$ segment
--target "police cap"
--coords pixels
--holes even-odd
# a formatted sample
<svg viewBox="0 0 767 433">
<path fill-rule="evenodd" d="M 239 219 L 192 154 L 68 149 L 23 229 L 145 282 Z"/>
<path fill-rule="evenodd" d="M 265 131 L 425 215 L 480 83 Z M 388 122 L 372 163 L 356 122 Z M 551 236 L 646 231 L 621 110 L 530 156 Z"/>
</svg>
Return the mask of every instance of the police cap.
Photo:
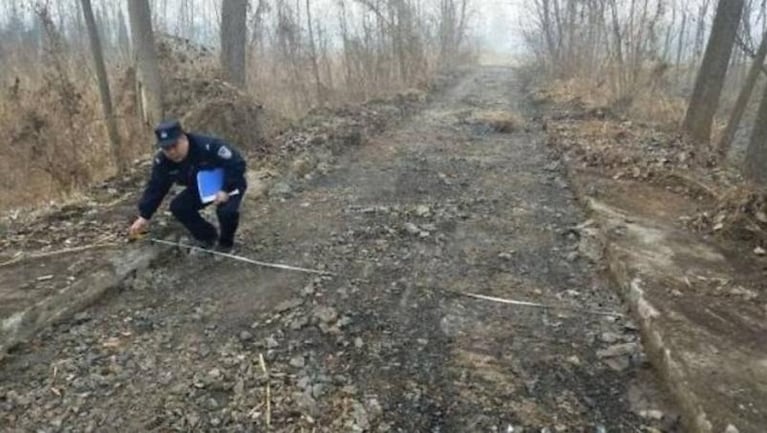
<svg viewBox="0 0 767 433">
<path fill-rule="evenodd" d="M 179 121 L 177 120 L 167 120 L 169 121 L 164 121 L 157 125 L 155 129 L 155 134 L 158 140 L 156 146 L 160 148 L 165 149 L 172 147 L 183 133 L 183 130 Z"/>
</svg>

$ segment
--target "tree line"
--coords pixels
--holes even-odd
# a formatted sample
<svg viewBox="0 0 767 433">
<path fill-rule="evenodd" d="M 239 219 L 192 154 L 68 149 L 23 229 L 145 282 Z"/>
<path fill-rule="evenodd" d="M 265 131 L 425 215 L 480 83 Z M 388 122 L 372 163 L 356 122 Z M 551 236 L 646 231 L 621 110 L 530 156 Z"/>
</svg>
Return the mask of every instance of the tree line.
<svg viewBox="0 0 767 433">
<path fill-rule="evenodd" d="M 767 182 L 767 85 L 761 95 L 753 95 L 759 87 L 759 78 L 765 73 L 764 62 L 767 51 L 767 2 L 750 0 L 574 0 L 532 0 L 529 5 L 529 12 L 536 20 L 526 27 L 525 36 L 539 63 L 544 66 L 549 76 L 561 78 L 595 77 L 611 88 L 615 100 L 630 101 L 642 92 L 657 91 L 680 94 L 687 98 L 687 107 L 679 126 L 701 149 L 701 153 L 712 152 L 723 158 L 728 152 L 739 129 L 743 128 L 743 119 L 750 103 L 758 105 L 741 171 L 749 180 L 762 184 Z M 726 125 L 718 137 L 711 136 L 717 113 L 726 119 Z M 732 106 L 722 106 L 723 90 L 738 96 Z"/>
<path fill-rule="evenodd" d="M 454 66 L 474 55 L 469 30 L 472 7 L 471 0 L 221 0 L 213 2 L 189 0 L 127 0 L 123 3 L 100 0 L 65 0 L 50 3 L 39 0 L 8 0 L 0 9 L 0 64 L 14 64 L 18 70 L 34 70 L 36 65 L 44 61 L 44 46 L 50 47 L 53 33 L 60 44 L 62 54 L 85 57 L 93 66 L 95 82 L 98 86 L 106 133 L 117 156 L 120 145 L 112 89 L 116 67 L 135 66 L 137 120 L 144 129 L 165 117 L 164 87 L 159 64 L 158 39 L 168 35 L 207 47 L 218 55 L 221 78 L 257 98 L 277 87 L 281 92 L 275 103 L 288 103 L 297 111 L 316 105 L 348 101 L 359 101 L 382 94 L 427 85 L 437 71 Z"/>
</svg>

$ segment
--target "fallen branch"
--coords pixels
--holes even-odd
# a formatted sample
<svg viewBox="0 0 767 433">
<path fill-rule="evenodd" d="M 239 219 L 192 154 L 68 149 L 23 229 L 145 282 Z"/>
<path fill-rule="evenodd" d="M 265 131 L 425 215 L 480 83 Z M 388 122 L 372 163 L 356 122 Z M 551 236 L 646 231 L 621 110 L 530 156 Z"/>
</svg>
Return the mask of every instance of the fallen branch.
<svg viewBox="0 0 767 433">
<path fill-rule="evenodd" d="M 26 259 L 37 259 L 72 253 L 80 252 L 92 249 L 119 245 L 115 242 L 104 242 L 102 243 L 98 243 L 81 246 L 48 252 L 32 254 L 26 254 L 20 251 L 13 259 L 0 263 L 0 267 L 2 267 L 17 263 Z"/>
<path fill-rule="evenodd" d="M 681 173 L 677 171 L 671 171 L 673 172 L 666 173 L 663 177 L 666 179 L 675 179 L 682 182 L 685 186 L 695 188 L 706 193 L 712 198 L 717 201 L 721 201 L 721 194 L 716 191 L 711 187 L 705 184 L 701 181 L 690 176 L 686 174 Z"/>
<path fill-rule="evenodd" d="M 264 374 L 266 378 L 266 399 L 265 403 L 266 405 L 266 423 L 268 429 L 271 423 L 271 401 L 270 382 L 269 375 L 263 354 L 260 353 L 259 356 L 260 365 Z"/>
</svg>

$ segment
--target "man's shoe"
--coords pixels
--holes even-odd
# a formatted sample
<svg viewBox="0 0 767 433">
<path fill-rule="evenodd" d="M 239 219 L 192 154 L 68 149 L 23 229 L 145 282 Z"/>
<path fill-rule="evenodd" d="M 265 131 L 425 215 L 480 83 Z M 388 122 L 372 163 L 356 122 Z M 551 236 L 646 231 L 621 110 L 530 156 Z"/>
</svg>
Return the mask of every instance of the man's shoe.
<svg viewBox="0 0 767 433">
<path fill-rule="evenodd" d="M 196 240 L 194 244 L 197 248 L 199 248 L 209 250 L 213 249 L 215 245 L 215 241 L 211 240 L 210 241 L 206 241 Z"/>
<path fill-rule="evenodd" d="M 232 254 L 234 250 L 234 246 L 232 245 L 223 245 L 220 243 L 215 247 L 214 251 L 219 253 L 226 254 Z M 214 254 L 214 261 L 219 262 L 225 259 L 226 257 L 219 255 Z"/>
<path fill-rule="evenodd" d="M 191 243 L 192 248 L 190 248 L 188 254 L 193 256 L 196 255 L 206 254 L 208 250 L 212 250 L 215 245 L 215 241 L 204 241 L 195 239 Z"/>
<path fill-rule="evenodd" d="M 228 254 L 232 253 L 234 249 L 234 245 L 230 245 L 218 243 L 215 248 L 215 251 L 222 253 Z"/>
</svg>

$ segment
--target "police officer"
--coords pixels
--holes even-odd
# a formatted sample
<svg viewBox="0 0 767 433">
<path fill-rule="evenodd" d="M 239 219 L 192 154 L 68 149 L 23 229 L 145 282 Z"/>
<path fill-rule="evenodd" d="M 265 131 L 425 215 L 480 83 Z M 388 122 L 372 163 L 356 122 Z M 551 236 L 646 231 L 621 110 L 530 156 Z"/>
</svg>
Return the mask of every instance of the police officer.
<svg viewBox="0 0 767 433">
<path fill-rule="evenodd" d="M 213 248 L 225 252 L 231 251 L 234 244 L 234 238 L 239 222 L 239 207 L 247 185 L 245 177 L 246 163 L 240 153 L 230 145 L 219 139 L 185 132 L 178 120 L 170 120 L 159 124 L 156 128 L 157 146 L 160 150 L 155 157 L 150 178 L 138 206 L 140 216 L 135 221 L 130 228 L 130 234 L 134 236 L 144 232 L 148 227 L 150 219 L 169 191 L 174 182 L 187 187 L 170 202 L 170 209 L 175 218 L 185 226 L 200 245 L 205 248 Z M 208 204 L 203 203 L 199 195 L 197 185 L 197 173 L 201 170 L 208 170 L 222 167 L 224 174 L 223 188 L 216 193 L 214 201 L 221 234 L 217 234 L 215 227 L 204 219 L 198 212 Z"/>
</svg>

